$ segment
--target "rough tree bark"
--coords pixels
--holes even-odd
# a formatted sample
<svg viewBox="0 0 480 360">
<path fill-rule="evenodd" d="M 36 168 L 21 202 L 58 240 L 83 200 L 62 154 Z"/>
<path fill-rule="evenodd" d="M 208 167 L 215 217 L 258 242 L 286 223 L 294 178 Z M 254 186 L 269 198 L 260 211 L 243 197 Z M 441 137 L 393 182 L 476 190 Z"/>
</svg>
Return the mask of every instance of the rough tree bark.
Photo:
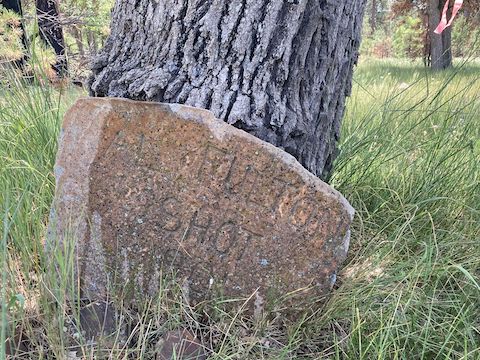
<svg viewBox="0 0 480 360">
<path fill-rule="evenodd" d="M 62 27 L 59 20 L 59 14 L 58 5 L 55 0 L 36 0 L 36 8 L 38 21 L 38 25 L 40 30 L 40 37 L 45 43 L 53 48 L 56 54 L 56 63 L 53 67 L 58 76 L 62 77 L 67 75 L 67 61 L 66 57 L 64 39 Z"/>
<path fill-rule="evenodd" d="M 445 29 L 441 35 L 435 34 L 434 31 L 439 23 L 441 18 L 444 2 L 439 0 L 429 0 L 428 8 L 429 36 L 430 63 L 432 69 L 438 70 L 442 70 L 452 66 L 452 56 L 451 41 L 452 31 L 451 27 Z"/>
<path fill-rule="evenodd" d="M 90 80 L 90 91 L 93 96 L 112 96 L 183 104 L 210 109 L 219 118 L 285 150 L 294 156 L 311 172 L 325 179 L 330 172 L 337 153 L 337 144 L 346 97 L 350 94 L 353 67 L 357 60 L 366 0 L 117 0 L 114 8 L 111 33 L 104 48 L 93 63 L 93 74 Z"/>
</svg>

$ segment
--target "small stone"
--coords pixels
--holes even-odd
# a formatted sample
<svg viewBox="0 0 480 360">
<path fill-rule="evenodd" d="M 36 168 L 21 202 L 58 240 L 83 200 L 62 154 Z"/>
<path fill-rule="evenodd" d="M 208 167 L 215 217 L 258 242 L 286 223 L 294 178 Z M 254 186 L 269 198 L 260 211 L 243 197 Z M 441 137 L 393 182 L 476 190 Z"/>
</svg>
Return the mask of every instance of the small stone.
<svg viewBox="0 0 480 360">
<path fill-rule="evenodd" d="M 177 330 L 175 331 L 171 331 L 164 335 L 157 345 L 156 360 L 203 360 L 207 359 L 205 350 L 198 339 L 190 332 L 186 330 Z"/>
<path fill-rule="evenodd" d="M 94 302 L 80 309 L 79 315 L 80 325 L 80 329 L 84 337 L 87 342 L 95 342 L 102 341 L 115 334 L 117 331 L 115 312 L 113 305 L 105 302 Z"/>
<path fill-rule="evenodd" d="M 262 266 L 267 266 L 269 263 L 267 259 L 262 259 L 261 258 L 260 263 Z"/>
</svg>

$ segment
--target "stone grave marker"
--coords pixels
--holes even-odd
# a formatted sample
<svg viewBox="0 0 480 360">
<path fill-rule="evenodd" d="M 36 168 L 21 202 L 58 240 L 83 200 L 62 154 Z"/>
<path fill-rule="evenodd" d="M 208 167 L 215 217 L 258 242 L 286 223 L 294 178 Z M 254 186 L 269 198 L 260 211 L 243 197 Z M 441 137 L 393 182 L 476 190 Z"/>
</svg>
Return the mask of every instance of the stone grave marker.
<svg viewBox="0 0 480 360">
<path fill-rule="evenodd" d="M 248 297 L 256 292 L 260 299 L 274 298 L 300 289 L 317 295 L 329 290 L 335 281 L 337 269 L 345 258 L 348 250 L 353 209 L 341 194 L 307 171 L 289 154 L 213 117 L 209 111 L 183 106 L 107 98 L 87 98 L 78 100 L 65 116 L 55 168 L 56 194 L 51 214 L 49 242 L 59 244 L 68 240 L 74 242 L 81 285 L 88 297 L 103 298 L 111 285 L 133 296 L 156 293 L 162 275 L 173 271 L 184 284 L 193 303 L 218 294 L 231 298 Z"/>
</svg>

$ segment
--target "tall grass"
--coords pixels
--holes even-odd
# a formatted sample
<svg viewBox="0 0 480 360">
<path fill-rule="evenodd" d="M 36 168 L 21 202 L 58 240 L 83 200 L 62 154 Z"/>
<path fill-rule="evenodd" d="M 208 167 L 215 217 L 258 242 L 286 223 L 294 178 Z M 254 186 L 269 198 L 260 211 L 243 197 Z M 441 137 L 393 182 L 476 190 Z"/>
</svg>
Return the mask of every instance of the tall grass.
<svg viewBox="0 0 480 360">
<path fill-rule="evenodd" d="M 343 130 L 342 150 L 333 182 L 354 204 L 358 212 L 357 223 L 354 227 L 352 261 L 345 269 L 342 285 L 332 300 L 332 311 L 336 313 L 343 307 L 344 313 L 350 311 L 349 328 L 350 335 L 344 343 L 342 353 L 351 358 L 423 359 L 480 358 L 480 191 L 480 64 L 459 64 L 458 68 L 442 73 L 430 73 L 421 68 L 392 63 L 370 63 L 358 68 L 353 95 L 349 102 Z"/>
<path fill-rule="evenodd" d="M 35 316 L 44 309 L 38 309 L 41 276 L 44 272 L 47 262 L 44 258 L 43 245 L 47 219 L 54 189 L 53 167 L 57 146 L 57 140 L 61 119 L 72 96 L 63 94 L 49 85 L 45 79 L 25 80 L 15 74 L 13 70 L 4 72 L 7 76 L 3 81 L 0 91 L 0 212 L 3 222 L 1 226 L 3 234 L 1 271 L 3 276 L 1 285 L 2 295 L 2 337 L 4 337 L 8 326 L 8 333 L 12 335 L 14 326 L 27 326 L 26 316 Z M 7 324 L 6 311 L 15 317 L 10 316 L 11 323 Z M 0 360 L 5 356 L 3 347 L 0 352 Z"/>
<path fill-rule="evenodd" d="M 297 320 L 277 318 L 276 314 L 254 319 L 226 310 L 223 302 L 211 302 L 203 309 L 191 309 L 183 299 L 180 285 L 166 280 L 159 291 L 158 298 L 147 301 L 139 313 L 122 312 L 120 329 L 127 330 L 126 341 L 115 340 L 116 349 L 83 346 L 80 351 L 84 358 L 151 358 L 156 340 L 168 330 L 183 327 L 204 336 L 204 344 L 215 359 L 480 359 L 480 181 L 480 64 L 459 64 L 454 70 L 434 74 L 421 67 L 397 61 L 370 61 L 359 66 L 343 126 L 341 149 L 332 183 L 349 199 L 357 210 L 349 260 L 339 276 L 337 287 L 330 297 L 312 308 L 312 312 Z M 24 83 L 13 77 L 0 90 L 0 154 L 1 280 L 1 305 L 0 322 L 3 336 L 21 333 L 28 339 L 23 358 L 68 358 L 71 343 L 63 329 L 76 312 L 65 300 L 65 283 L 54 282 L 48 265 L 53 262 L 42 254 L 49 208 L 54 190 L 53 167 L 58 131 L 63 113 L 80 92 Z M 70 274 L 67 258 L 54 260 L 64 266 L 65 277 Z M 4 349 L 0 349 L 0 360 L 4 357 Z"/>
</svg>

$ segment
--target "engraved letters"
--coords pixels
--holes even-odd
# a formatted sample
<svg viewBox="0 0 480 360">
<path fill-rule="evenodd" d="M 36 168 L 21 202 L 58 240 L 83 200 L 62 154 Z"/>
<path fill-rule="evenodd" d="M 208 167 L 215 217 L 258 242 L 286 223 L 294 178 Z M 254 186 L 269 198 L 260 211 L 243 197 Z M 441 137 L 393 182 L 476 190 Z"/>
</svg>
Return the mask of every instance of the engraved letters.
<svg viewBox="0 0 480 360">
<path fill-rule="evenodd" d="M 234 161 L 234 156 L 230 154 L 227 150 L 221 149 L 210 144 L 206 148 L 203 159 L 200 166 L 198 174 L 199 179 L 210 182 L 214 185 L 221 186 L 228 175 L 230 169 Z"/>
<path fill-rule="evenodd" d="M 268 172 L 273 165 L 269 164 L 266 169 L 259 170 L 253 164 L 240 167 L 235 155 L 227 150 L 209 144 L 199 152 L 202 156 L 199 161 L 197 181 L 209 183 L 208 188 L 216 192 L 221 191 L 222 196 L 229 196 L 231 200 L 239 204 L 239 208 L 255 205 L 269 212 L 275 217 L 283 217 L 294 226 L 300 230 L 308 228 L 310 233 L 317 231 L 324 221 L 318 215 L 320 208 L 315 199 L 308 195 L 301 195 L 300 189 L 286 180 L 278 177 L 270 178 L 263 176 L 262 172 Z M 177 197 L 169 196 L 160 201 L 158 207 L 159 226 L 162 230 L 174 234 L 178 242 L 190 245 L 199 244 L 205 244 L 218 254 L 223 255 L 228 254 L 233 246 L 238 246 L 238 241 L 246 244 L 238 254 L 238 260 L 242 257 L 245 251 L 245 246 L 255 238 L 256 242 L 264 236 L 256 231 L 247 230 L 248 225 L 242 224 L 241 216 L 233 214 L 227 219 L 212 219 L 209 201 L 194 210 L 186 211 Z M 329 237 L 334 236 L 337 229 L 329 229 Z M 273 226 L 265 218 L 266 226 Z M 265 193 L 265 188 L 271 189 Z"/>
<path fill-rule="evenodd" d="M 213 245 L 216 251 L 220 254 L 226 254 L 235 243 L 238 235 L 239 230 L 237 226 L 231 221 L 227 221 L 221 225 L 214 236 Z"/>
<path fill-rule="evenodd" d="M 167 231 L 174 232 L 178 230 L 181 226 L 181 219 L 179 218 L 178 205 L 178 200 L 172 197 L 170 197 L 161 201 L 160 208 L 161 215 L 163 216 L 161 227 L 162 229 Z"/>
</svg>

